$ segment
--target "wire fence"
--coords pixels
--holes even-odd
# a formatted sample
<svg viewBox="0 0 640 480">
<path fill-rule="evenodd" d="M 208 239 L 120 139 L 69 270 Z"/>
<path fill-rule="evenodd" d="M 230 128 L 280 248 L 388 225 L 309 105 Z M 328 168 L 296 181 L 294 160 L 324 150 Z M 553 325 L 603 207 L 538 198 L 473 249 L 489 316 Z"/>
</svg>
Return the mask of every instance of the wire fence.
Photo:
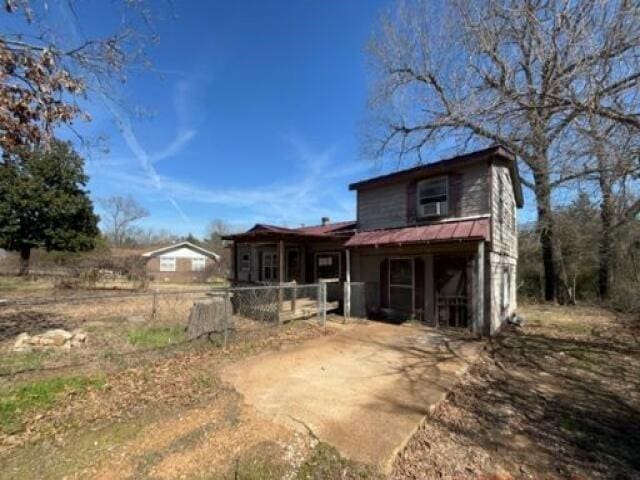
<svg viewBox="0 0 640 480">
<path fill-rule="evenodd" d="M 37 369 L 75 365 L 103 360 L 121 360 L 127 357 L 135 358 L 137 354 L 153 355 L 204 343 L 192 341 L 205 337 L 217 346 L 224 347 L 230 343 L 249 342 L 270 336 L 282 326 L 303 324 L 316 327 L 325 325 L 327 312 L 340 309 L 340 301 L 327 301 L 327 286 L 321 284 L 283 284 L 263 286 L 241 286 L 228 288 L 181 290 L 176 291 L 76 293 L 65 292 L 64 296 L 45 296 L 0 300 L 0 377 Z"/>
</svg>

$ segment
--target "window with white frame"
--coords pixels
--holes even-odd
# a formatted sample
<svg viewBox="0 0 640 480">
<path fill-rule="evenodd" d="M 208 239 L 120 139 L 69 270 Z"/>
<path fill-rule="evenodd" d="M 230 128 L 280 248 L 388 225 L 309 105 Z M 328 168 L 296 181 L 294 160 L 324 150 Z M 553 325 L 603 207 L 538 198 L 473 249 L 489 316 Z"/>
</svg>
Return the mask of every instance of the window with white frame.
<svg viewBox="0 0 640 480">
<path fill-rule="evenodd" d="M 162 256 L 164 257 L 160 257 L 160 271 L 163 272 L 175 272 L 176 270 L 176 258 L 174 257 L 168 257 Z"/>
<path fill-rule="evenodd" d="M 420 218 L 426 218 L 444 216 L 448 214 L 448 181 L 447 177 L 437 177 L 439 178 L 427 179 L 418 182 L 417 187 L 417 216 Z"/>
<path fill-rule="evenodd" d="M 266 252 L 262 254 L 262 280 L 272 282 L 278 280 L 278 274 L 277 257 L 276 253 L 268 253 Z"/>
<path fill-rule="evenodd" d="M 203 257 L 199 258 L 192 258 L 191 263 L 191 270 L 197 272 L 206 270 L 205 269 L 206 261 L 207 260 Z"/>
</svg>

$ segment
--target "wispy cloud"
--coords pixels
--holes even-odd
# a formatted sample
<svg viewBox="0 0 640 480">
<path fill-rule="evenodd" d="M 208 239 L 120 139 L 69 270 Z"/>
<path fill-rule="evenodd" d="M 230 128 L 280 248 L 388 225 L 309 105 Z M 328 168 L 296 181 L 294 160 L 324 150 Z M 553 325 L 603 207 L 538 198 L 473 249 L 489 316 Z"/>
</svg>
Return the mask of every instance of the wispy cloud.
<svg viewBox="0 0 640 480">
<path fill-rule="evenodd" d="M 164 189 L 163 181 L 152 163 L 175 155 L 183 149 L 195 135 L 196 131 L 182 127 L 173 141 L 164 149 L 155 155 L 151 157 L 140 143 L 136 135 L 129 116 L 110 98 L 106 95 L 103 89 L 98 88 L 97 92 L 107 110 L 113 117 L 128 147 L 138 161 L 147 178 L 149 185 L 157 191 L 165 193 L 166 198 L 184 221 L 189 223 L 189 219 L 174 197 Z M 71 29 L 72 36 L 78 41 L 86 41 L 79 26 L 76 17 L 68 4 L 63 1 L 59 8 Z M 182 119 L 187 118 L 185 92 L 179 88 L 175 97 L 179 99 L 176 107 L 181 106 L 177 115 Z M 177 85 L 188 85 L 186 80 L 181 79 Z M 96 77 L 96 83 L 101 84 Z"/>
<path fill-rule="evenodd" d="M 189 223 L 189 219 L 174 197 L 170 192 L 166 191 L 164 183 L 160 176 L 153 165 L 152 158 L 141 145 L 136 136 L 129 117 L 123 113 L 114 105 L 112 101 L 102 94 L 103 101 L 106 107 L 111 113 L 115 119 L 126 144 L 138 161 L 143 171 L 146 175 L 146 179 L 149 187 L 165 194 L 166 198 L 184 221 Z"/>
<path fill-rule="evenodd" d="M 173 157 L 181 152 L 190 142 L 196 135 L 196 130 L 187 128 L 179 130 L 175 138 L 168 146 L 161 151 L 156 153 L 151 156 L 151 161 L 155 163 L 168 158 Z"/>
<path fill-rule="evenodd" d="M 124 185 L 148 197 L 150 190 L 160 191 L 155 186 L 162 185 L 162 192 L 181 203 L 212 205 L 227 211 L 227 220 L 234 223 L 246 225 L 250 223 L 261 222 L 285 224 L 292 226 L 304 223 L 317 223 L 322 216 L 329 215 L 336 219 L 349 219 L 354 217 L 355 203 L 346 188 L 348 180 L 357 174 L 364 172 L 369 167 L 360 163 L 343 164 L 339 162 L 335 148 L 314 149 L 298 135 L 285 135 L 284 139 L 289 150 L 292 166 L 292 173 L 285 178 L 266 184 L 240 188 L 232 187 L 214 188 L 192 182 L 155 174 L 142 174 L 138 172 L 110 171 L 107 176 L 116 184 Z"/>
</svg>

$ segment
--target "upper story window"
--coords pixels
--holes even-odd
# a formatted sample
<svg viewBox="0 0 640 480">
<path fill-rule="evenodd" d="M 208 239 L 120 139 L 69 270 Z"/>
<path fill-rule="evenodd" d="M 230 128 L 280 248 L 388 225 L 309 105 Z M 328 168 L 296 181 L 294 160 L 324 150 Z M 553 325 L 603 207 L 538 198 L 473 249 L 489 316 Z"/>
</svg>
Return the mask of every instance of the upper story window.
<svg viewBox="0 0 640 480">
<path fill-rule="evenodd" d="M 420 181 L 417 186 L 417 213 L 419 218 L 426 218 L 444 216 L 448 214 L 448 181 L 447 177 L 437 177 L 439 178 L 428 179 Z"/>
</svg>

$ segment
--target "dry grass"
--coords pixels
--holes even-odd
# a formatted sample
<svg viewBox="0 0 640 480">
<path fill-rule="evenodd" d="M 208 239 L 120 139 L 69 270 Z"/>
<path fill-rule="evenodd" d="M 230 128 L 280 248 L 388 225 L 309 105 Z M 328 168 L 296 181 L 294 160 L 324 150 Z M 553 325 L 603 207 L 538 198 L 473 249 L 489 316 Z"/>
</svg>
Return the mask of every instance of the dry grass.
<svg viewBox="0 0 640 480">
<path fill-rule="evenodd" d="M 640 478 L 640 345 L 637 325 L 608 311 L 596 308 L 567 308 L 541 305 L 524 308 L 522 312 L 528 321 L 523 329 L 511 328 L 495 339 L 481 361 L 473 367 L 463 382 L 414 437 L 396 463 L 394 478 L 485 478 L 493 476 L 500 478 Z"/>
</svg>

